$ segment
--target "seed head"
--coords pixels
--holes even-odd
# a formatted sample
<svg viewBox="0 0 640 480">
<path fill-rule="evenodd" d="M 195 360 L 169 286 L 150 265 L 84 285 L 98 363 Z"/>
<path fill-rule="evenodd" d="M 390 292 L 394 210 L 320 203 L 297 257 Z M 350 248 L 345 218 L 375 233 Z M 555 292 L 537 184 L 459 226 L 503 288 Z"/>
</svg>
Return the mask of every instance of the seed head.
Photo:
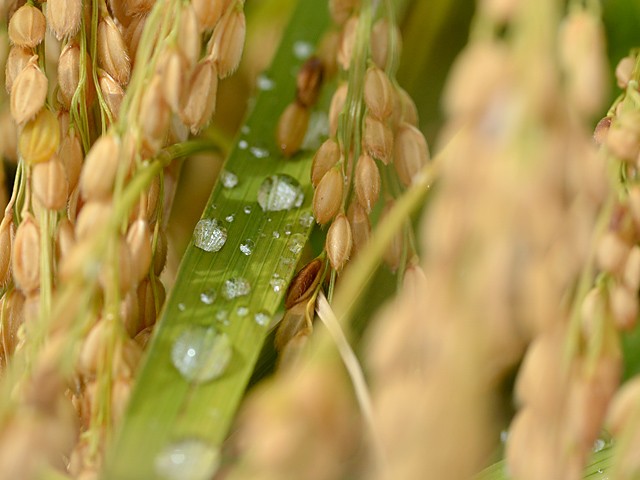
<svg viewBox="0 0 640 480">
<path fill-rule="evenodd" d="M 299 150 L 303 142 L 307 130 L 309 119 L 309 110 L 296 101 L 289 104 L 281 115 L 278 123 L 276 135 L 279 148 L 286 157 L 290 157 Z"/>
<path fill-rule="evenodd" d="M 377 201 L 379 196 L 381 185 L 381 179 L 379 170 L 374 160 L 368 154 L 362 154 L 357 161 L 354 182 L 354 187 L 358 201 L 364 208 L 367 213 L 370 213 L 373 207 Z"/>
<path fill-rule="evenodd" d="M 112 193 L 118 166 L 121 147 L 120 142 L 116 136 L 112 134 L 107 134 L 100 137 L 94 144 L 87 154 L 86 159 L 80 177 L 80 190 L 83 198 L 87 200 L 98 200 L 108 198 Z"/>
<path fill-rule="evenodd" d="M 628 244 L 614 231 L 607 231 L 599 242 L 597 249 L 597 259 L 599 267 L 606 272 L 615 273 L 622 273 L 630 248 Z"/>
<path fill-rule="evenodd" d="M 104 70 L 123 86 L 127 84 L 130 78 L 131 64 L 126 46 L 121 33 L 111 17 L 107 16 L 101 19 L 98 26 L 98 37 L 97 41 L 98 49 L 98 62 L 100 66 Z"/>
<path fill-rule="evenodd" d="M 180 116 L 182 120 L 191 130 L 195 134 L 208 123 L 215 110 L 217 94 L 218 80 L 216 68 L 213 62 L 207 58 L 199 62 L 192 74 L 186 92 L 186 96 L 180 112 Z"/>
<path fill-rule="evenodd" d="M 137 294 L 139 317 L 139 331 L 155 324 L 158 312 L 156 308 L 156 303 L 160 309 L 164 303 L 166 294 L 164 287 L 161 281 L 155 277 L 150 277 L 141 282 L 137 289 Z"/>
<path fill-rule="evenodd" d="M 325 248 L 332 267 L 336 271 L 340 272 L 348 260 L 351 253 L 352 245 L 352 235 L 350 225 L 345 215 L 341 213 L 336 216 L 327 233 Z"/>
<path fill-rule="evenodd" d="M 611 153 L 622 160 L 631 162 L 635 162 L 640 150 L 640 115 L 636 112 L 622 112 L 611 124 L 606 137 L 606 145 Z"/>
<path fill-rule="evenodd" d="M 36 164 L 33 168 L 32 175 L 32 186 L 33 192 L 41 204 L 47 209 L 56 211 L 65 208 L 67 203 L 68 187 L 68 181 L 64 165 L 55 156 L 47 161 Z"/>
<path fill-rule="evenodd" d="M 313 159 L 311 170 L 311 180 L 314 187 L 317 187 L 322 178 L 340 159 L 340 149 L 338 144 L 334 139 L 329 138 L 320 146 Z"/>
<path fill-rule="evenodd" d="M 316 53 L 321 60 L 327 78 L 333 77 L 336 74 L 338 67 L 336 59 L 340 41 L 340 33 L 336 30 L 332 30 L 325 33 L 321 39 Z"/>
<path fill-rule="evenodd" d="M 297 100 L 303 107 L 312 107 L 317 101 L 323 81 L 324 69 L 322 63 L 318 57 L 313 56 L 308 59 L 301 68 L 297 76 Z"/>
<path fill-rule="evenodd" d="M 391 115 L 392 108 L 392 101 L 393 89 L 388 77 L 384 71 L 374 66 L 368 69 L 365 75 L 364 94 L 364 99 L 369 113 L 375 118 L 382 121 Z"/>
<path fill-rule="evenodd" d="M 313 213 L 316 220 L 319 224 L 324 225 L 333 219 L 338 212 L 342 203 L 344 184 L 344 177 L 339 167 L 335 167 L 328 171 L 322 178 L 315 190 L 313 200 Z"/>
<path fill-rule="evenodd" d="M 232 74 L 238 67 L 242 55 L 246 30 L 246 22 L 244 12 L 238 7 L 236 3 L 232 3 L 228 11 L 217 24 L 214 30 L 208 49 L 217 69 L 220 78 L 225 78 Z"/>
<path fill-rule="evenodd" d="M 615 396 L 608 412 L 606 424 L 608 429 L 612 434 L 617 436 L 622 434 L 627 426 L 632 422 L 637 410 L 637 406 L 640 401 L 640 377 L 633 377 L 621 387 Z"/>
<path fill-rule="evenodd" d="M 33 48 L 39 44 L 44 38 L 46 27 L 46 23 L 45 18 L 41 11 L 36 7 L 29 4 L 25 4 L 16 11 L 9 21 L 8 32 L 11 42 L 15 45 L 29 48 Z"/>
<path fill-rule="evenodd" d="M 16 123 L 20 125 L 31 119 L 41 110 L 45 103 L 48 85 L 48 80 L 37 64 L 37 56 L 33 56 L 29 62 L 15 79 L 11 90 L 10 101 L 11 113 Z"/>
<path fill-rule="evenodd" d="M 384 123 L 376 119 L 368 114 L 365 118 L 363 145 L 366 152 L 371 156 L 381 161 L 387 166 L 392 161 L 393 145 L 393 134 L 389 127 Z"/>
<path fill-rule="evenodd" d="M 0 155 L 12 162 L 17 162 L 18 155 L 17 154 L 18 149 L 17 145 L 18 141 L 17 127 L 11 116 L 9 111 L 6 109 L 0 113 Z"/>
<path fill-rule="evenodd" d="M 399 178 L 406 187 L 410 186 L 415 175 L 419 173 L 422 168 L 427 162 L 429 158 L 429 153 L 426 141 L 421 132 L 415 126 L 405 123 L 398 128 L 394 144 L 394 165 Z"/>
<path fill-rule="evenodd" d="M 8 55 L 5 68 L 5 81 L 6 91 L 10 94 L 14 82 L 16 78 L 28 64 L 33 54 L 30 49 L 15 45 L 11 47 Z"/>
<path fill-rule="evenodd" d="M 39 229 L 35 220 L 31 214 L 26 214 L 17 229 L 13 246 L 12 259 L 12 268 L 14 280 L 16 284 L 24 294 L 34 293 L 40 286 L 40 234 Z"/>
<path fill-rule="evenodd" d="M 46 161 L 55 153 L 60 142 L 60 130 L 58 120 L 54 113 L 45 108 L 40 111 L 36 117 L 25 125 L 19 137 L 19 150 L 22 157 L 27 164 L 34 164 Z"/>
<path fill-rule="evenodd" d="M 79 29 L 81 24 L 82 4 L 82 0 L 48 0 L 46 12 L 47 20 L 47 24 L 58 40 L 75 35 Z"/>
</svg>

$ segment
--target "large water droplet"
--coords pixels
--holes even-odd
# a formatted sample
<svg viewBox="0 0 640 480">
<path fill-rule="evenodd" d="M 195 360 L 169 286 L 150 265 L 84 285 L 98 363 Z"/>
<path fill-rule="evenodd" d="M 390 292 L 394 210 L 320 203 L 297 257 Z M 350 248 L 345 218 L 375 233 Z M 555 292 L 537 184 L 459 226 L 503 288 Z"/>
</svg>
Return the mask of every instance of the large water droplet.
<svg viewBox="0 0 640 480">
<path fill-rule="evenodd" d="M 293 225 L 291 224 L 286 224 L 284 227 L 284 231 L 285 235 L 290 236 L 293 230 Z"/>
<path fill-rule="evenodd" d="M 269 150 L 265 148 L 256 146 L 253 146 L 249 148 L 250 153 L 256 158 L 260 159 L 269 157 Z"/>
<path fill-rule="evenodd" d="M 265 326 L 269 325 L 271 318 L 269 314 L 265 311 L 260 311 L 254 315 L 254 319 L 257 324 L 261 326 Z"/>
<path fill-rule="evenodd" d="M 306 60 L 313 54 L 314 48 L 312 44 L 308 42 L 304 41 L 296 41 L 293 46 L 294 55 L 297 59 L 302 60 Z"/>
<path fill-rule="evenodd" d="M 219 467 L 220 459 L 220 455 L 218 450 L 197 439 L 185 439 L 170 445 L 161 451 L 155 458 L 155 469 L 160 478 L 167 480 L 207 480 L 211 478 Z"/>
<path fill-rule="evenodd" d="M 239 277 L 233 277 L 226 280 L 225 281 L 222 287 L 222 293 L 223 297 L 229 300 L 242 296 L 246 296 L 250 293 L 251 289 L 249 282 L 245 278 Z"/>
<path fill-rule="evenodd" d="M 288 247 L 291 252 L 297 255 L 301 251 L 304 246 L 306 242 L 306 238 L 303 234 L 296 233 L 291 236 Z"/>
<path fill-rule="evenodd" d="M 238 179 L 237 175 L 229 171 L 225 170 L 223 170 L 220 175 L 223 186 L 228 189 L 233 189 L 238 183 Z"/>
<path fill-rule="evenodd" d="M 240 245 L 240 250 L 244 255 L 248 256 L 252 254 L 255 248 L 255 243 L 254 241 L 250 239 L 245 239 Z"/>
<path fill-rule="evenodd" d="M 180 335 L 173 344 L 171 355 L 173 364 L 180 373 L 189 381 L 199 383 L 212 380 L 222 375 L 229 364 L 232 354 L 232 348 L 228 336 L 211 327 L 191 326 Z"/>
<path fill-rule="evenodd" d="M 299 221 L 300 225 L 305 228 L 307 228 L 314 224 L 314 217 L 312 213 L 310 212 L 305 212 L 300 216 Z"/>
<path fill-rule="evenodd" d="M 258 76 L 257 81 L 257 86 L 259 90 L 264 91 L 268 91 L 273 90 L 275 86 L 275 82 L 265 74 L 263 73 Z"/>
<path fill-rule="evenodd" d="M 200 293 L 200 298 L 201 302 L 207 305 L 209 305 L 213 304 L 216 298 L 216 293 L 214 289 L 209 289 Z"/>
<path fill-rule="evenodd" d="M 273 238 L 278 239 L 280 238 L 280 233 L 277 231 L 273 231 L 272 234 Z"/>
<path fill-rule="evenodd" d="M 289 175 L 283 174 L 268 176 L 262 183 L 258 192 L 258 202 L 264 211 L 278 211 L 289 210 L 295 207 L 300 207 L 304 200 L 304 194 L 298 181 Z"/>
<path fill-rule="evenodd" d="M 196 225 L 193 236 L 195 246 L 207 252 L 217 252 L 223 247 L 227 239 L 227 230 L 223 227 L 219 225 L 217 219 L 201 219 Z"/>
<path fill-rule="evenodd" d="M 275 293 L 279 293 L 281 291 L 286 287 L 286 283 L 284 279 L 280 277 L 279 273 L 274 273 L 271 278 L 269 283 Z"/>
</svg>

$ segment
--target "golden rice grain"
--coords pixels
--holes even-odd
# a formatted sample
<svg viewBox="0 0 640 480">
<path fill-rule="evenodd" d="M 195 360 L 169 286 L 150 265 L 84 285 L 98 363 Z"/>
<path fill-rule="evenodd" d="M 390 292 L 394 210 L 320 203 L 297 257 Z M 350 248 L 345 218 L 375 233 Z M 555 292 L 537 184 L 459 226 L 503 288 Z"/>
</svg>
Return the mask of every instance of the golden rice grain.
<svg viewBox="0 0 640 480">
<path fill-rule="evenodd" d="M 285 309 L 290 309 L 296 304 L 307 300 L 315 291 L 319 283 L 323 277 L 324 269 L 324 262 L 320 259 L 316 258 L 307 264 L 298 271 L 290 283 L 285 296 Z"/>
<path fill-rule="evenodd" d="M 83 153 L 79 138 L 71 129 L 63 138 L 60 144 L 58 155 L 59 160 L 64 164 L 68 182 L 69 182 L 69 192 L 73 191 L 77 186 L 81 172 L 83 160 Z"/>
<path fill-rule="evenodd" d="M 381 187 L 381 179 L 379 170 L 374 160 L 368 154 L 362 154 L 359 158 L 356 164 L 354 183 L 354 187 L 358 201 L 365 209 L 366 213 L 370 213 L 378 199 Z"/>
<path fill-rule="evenodd" d="M 21 156 L 27 164 L 35 164 L 46 161 L 54 155 L 60 143 L 60 132 L 58 120 L 54 113 L 45 108 L 40 111 L 36 117 L 25 125 L 18 140 L 18 146 Z"/>
<path fill-rule="evenodd" d="M 42 205 L 46 208 L 54 211 L 64 209 L 67 203 L 68 187 L 68 181 L 64 165 L 55 156 L 47 161 L 36 164 L 33 168 L 32 173 L 32 189 L 34 194 Z"/>
<path fill-rule="evenodd" d="M 279 119 L 276 132 L 276 139 L 279 147 L 284 156 L 289 157 L 295 154 L 300 148 L 303 142 L 308 126 L 310 113 L 307 108 L 295 101 L 287 106 Z"/>
<path fill-rule="evenodd" d="M 99 66 L 115 79 L 119 83 L 124 86 L 128 83 L 131 71 L 131 65 L 127 48 L 121 33 L 111 17 L 106 16 L 101 19 L 98 26 L 97 51 Z"/>
<path fill-rule="evenodd" d="M 15 45 L 10 48 L 5 67 L 5 83 L 6 91 L 10 94 L 14 82 L 16 78 L 28 64 L 33 54 L 33 50 Z"/>
<path fill-rule="evenodd" d="M 313 204 L 313 211 L 314 217 L 319 224 L 324 225 L 333 219 L 340 209 L 342 202 L 344 183 L 344 178 L 340 168 L 336 167 L 331 169 L 324 175 L 314 191 Z"/>
<path fill-rule="evenodd" d="M 58 40 L 75 35 L 79 29 L 81 24 L 82 4 L 82 0 L 48 0 L 46 9 L 47 25 L 54 33 Z"/>
<path fill-rule="evenodd" d="M 382 122 L 368 115 L 365 118 L 363 141 L 363 145 L 367 153 L 374 158 L 380 160 L 387 166 L 392 160 L 394 145 L 394 141 L 393 134 L 389 127 Z"/>
<path fill-rule="evenodd" d="M 33 56 L 29 62 L 15 79 L 11 89 L 10 100 L 11 113 L 16 123 L 20 125 L 31 119 L 41 110 L 45 103 L 47 93 L 48 83 L 47 78 L 38 66 L 37 60 L 38 56 Z"/>
<path fill-rule="evenodd" d="M 188 85 L 186 89 L 187 93 L 181 108 L 180 116 L 184 123 L 190 128 L 193 133 L 196 133 L 208 123 L 215 110 L 217 94 L 218 80 L 216 68 L 212 61 L 205 59 L 198 63 L 192 74 Z"/>
<path fill-rule="evenodd" d="M 340 213 L 335 218 L 328 230 L 325 245 L 325 249 L 333 269 L 338 272 L 342 270 L 349 258 L 353 244 L 351 228 L 347 219 L 344 213 Z"/>
<path fill-rule="evenodd" d="M 14 280 L 18 288 L 26 294 L 34 292 L 40 287 L 40 232 L 36 222 L 32 215 L 26 214 L 17 229 L 13 244 L 12 259 L 12 269 Z"/>
<path fill-rule="evenodd" d="M 5 213 L 0 224 L 0 285 L 5 286 L 10 278 L 11 257 L 12 251 L 12 246 L 15 228 L 13 222 L 13 214 L 11 210 L 5 211 Z"/>
<path fill-rule="evenodd" d="M 119 117 L 120 108 L 124 95 L 124 90 L 120 84 L 113 79 L 108 73 L 101 71 L 98 76 L 99 86 L 103 97 L 112 116 L 116 119 Z"/>
<path fill-rule="evenodd" d="M 8 32 L 11 42 L 15 45 L 23 47 L 33 48 L 43 41 L 46 29 L 46 22 L 45 17 L 38 8 L 30 4 L 25 4 L 16 11 L 9 21 Z"/>
<path fill-rule="evenodd" d="M 399 127 L 394 140 L 394 165 L 400 181 L 406 186 L 410 186 L 414 178 L 420 171 L 429 159 L 429 150 L 425 138 L 417 128 L 410 124 L 404 123 Z"/>
<path fill-rule="evenodd" d="M 84 199 L 93 200 L 98 200 L 108 198 L 112 193 L 118 167 L 121 148 L 119 138 L 112 134 L 108 134 L 100 137 L 87 154 L 84 166 L 81 172 L 79 184 L 81 193 Z"/>
<path fill-rule="evenodd" d="M 329 138 L 322 144 L 314 156 L 311 168 L 311 181 L 313 186 L 316 188 L 322 178 L 340 159 L 340 149 L 338 144 L 334 139 Z"/>
<path fill-rule="evenodd" d="M 228 6 L 230 0 L 192 0 L 192 4 L 197 18 L 200 31 L 209 30 L 215 27 L 215 26 Z"/>
<path fill-rule="evenodd" d="M 151 231 L 147 220 L 143 219 L 136 219 L 129 228 L 126 238 L 127 243 L 131 252 L 133 281 L 134 285 L 139 284 L 142 279 L 148 275 L 152 260 L 151 239 Z"/>
<path fill-rule="evenodd" d="M 305 62 L 297 74 L 296 83 L 297 88 L 296 97 L 298 103 L 307 108 L 313 106 L 317 101 L 323 81 L 324 72 L 324 68 L 322 63 L 318 57 L 312 56 Z"/>
<path fill-rule="evenodd" d="M 385 120 L 391 113 L 393 104 L 392 101 L 393 89 L 389 79 L 385 72 L 379 68 L 374 66 L 369 67 L 365 75 L 364 86 L 364 100 L 370 114 L 378 120 Z"/>
<path fill-rule="evenodd" d="M 80 73 L 80 48 L 78 44 L 74 43 L 69 43 L 62 51 L 59 58 L 57 71 L 58 75 L 58 82 L 61 100 L 66 108 L 70 109 L 72 99 L 79 85 Z"/>
<path fill-rule="evenodd" d="M 225 78 L 232 74 L 238 67 L 243 51 L 246 28 L 246 22 L 244 13 L 239 7 L 237 3 L 233 0 L 229 7 L 229 12 L 223 16 L 216 26 L 210 41 L 209 51 L 210 55 L 216 66 L 220 78 Z"/>
</svg>

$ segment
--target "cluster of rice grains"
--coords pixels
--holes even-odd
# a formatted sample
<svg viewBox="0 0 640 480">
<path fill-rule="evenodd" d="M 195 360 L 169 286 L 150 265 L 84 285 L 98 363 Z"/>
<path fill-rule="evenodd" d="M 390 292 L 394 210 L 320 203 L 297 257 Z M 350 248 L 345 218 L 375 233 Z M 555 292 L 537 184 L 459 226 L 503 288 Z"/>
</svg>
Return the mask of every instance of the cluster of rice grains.
<svg viewBox="0 0 640 480">
<path fill-rule="evenodd" d="M 180 165 L 171 161 L 180 150 L 167 147 L 180 143 L 207 124 L 215 108 L 218 79 L 228 77 L 238 65 L 244 43 L 245 23 L 242 0 L 130 0 L 51 0 L 42 3 L 17 1 L 0 2 L 1 65 L 5 65 L 7 97 L 0 97 L 0 143 L 4 158 L 18 162 L 16 178 L 0 227 L 0 279 L 2 290 L 0 321 L 3 401 L 0 411 L 0 478 L 32 478 L 47 468 L 55 468 L 76 478 L 95 478 L 113 426 L 120 418 L 131 388 L 133 375 L 166 294 L 158 277 L 164 268 L 167 246 L 165 230 Z"/>
</svg>

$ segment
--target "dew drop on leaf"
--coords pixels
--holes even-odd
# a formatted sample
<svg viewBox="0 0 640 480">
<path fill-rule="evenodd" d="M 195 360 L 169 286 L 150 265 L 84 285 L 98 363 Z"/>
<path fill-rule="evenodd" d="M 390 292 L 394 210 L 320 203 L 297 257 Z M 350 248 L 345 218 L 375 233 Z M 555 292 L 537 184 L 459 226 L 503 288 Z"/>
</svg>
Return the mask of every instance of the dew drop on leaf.
<svg viewBox="0 0 640 480">
<path fill-rule="evenodd" d="M 254 241 L 250 239 L 245 239 L 240 245 L 240 250 L 244 255 L 248 256 L 252 254 L 255 248 L 255 243 Z"/>
<path fill-rule="evenodd" d="M 157 475 L 161 478 L 167 480 L 206 480 L 211 478 L 218 468 L 220 463 L 220 455 L 218 450 L 198 439 L 185 439 L 171 444 L 165 448 L 156 456 L 154 464 Z"/>
<path fill-rule="evenodd" d="M 194 240 L 194 244 L 196 247 L 208 252 L 217 252 L 223 247 L 227 239 L 227 230 L 223 227 L 219 225 L 217 219 L 201 219 L 196 225 L 193 236 Z"/>
<path fill-rule="evenodd" d="M 281 211 L 290 210 L 301 206 L 304 200 L 304 194 L 298 181 L 289 175 L 282 174 L 268 176 L 262 183 L 258 192 L 258 202 L 263 211 Z"/>
<path fill-rule="evenodd" d="M 239 277 L 233 277 L 224 281 L 222 288 L 222 295 L 225 299 L 230 300 L 241 296 L 245 296 L 249 294 L 251 290 L 251 287 L 249 283 L 245 278 Z"/>
<path fill-rule="evenodd" d="M 238 183 L 238 179 L 237 175 L 229 171 L 225 170 L 223 170 L 220 175 L 223 186 L 228 189 L 233 189 Z"/>
<path fill-rule="evenodd" d="M 232 349 L 230 341 L 227 335 L 211 327 L 197 326 L 190 326 L 176 339 L 172 347 L 171 355 L 172 363 L 185 379 L 191 382 L 200 383 L 210 381 L 221 376 L 225 371 L 230 361 L 232 354 Z"/>
</svg>

